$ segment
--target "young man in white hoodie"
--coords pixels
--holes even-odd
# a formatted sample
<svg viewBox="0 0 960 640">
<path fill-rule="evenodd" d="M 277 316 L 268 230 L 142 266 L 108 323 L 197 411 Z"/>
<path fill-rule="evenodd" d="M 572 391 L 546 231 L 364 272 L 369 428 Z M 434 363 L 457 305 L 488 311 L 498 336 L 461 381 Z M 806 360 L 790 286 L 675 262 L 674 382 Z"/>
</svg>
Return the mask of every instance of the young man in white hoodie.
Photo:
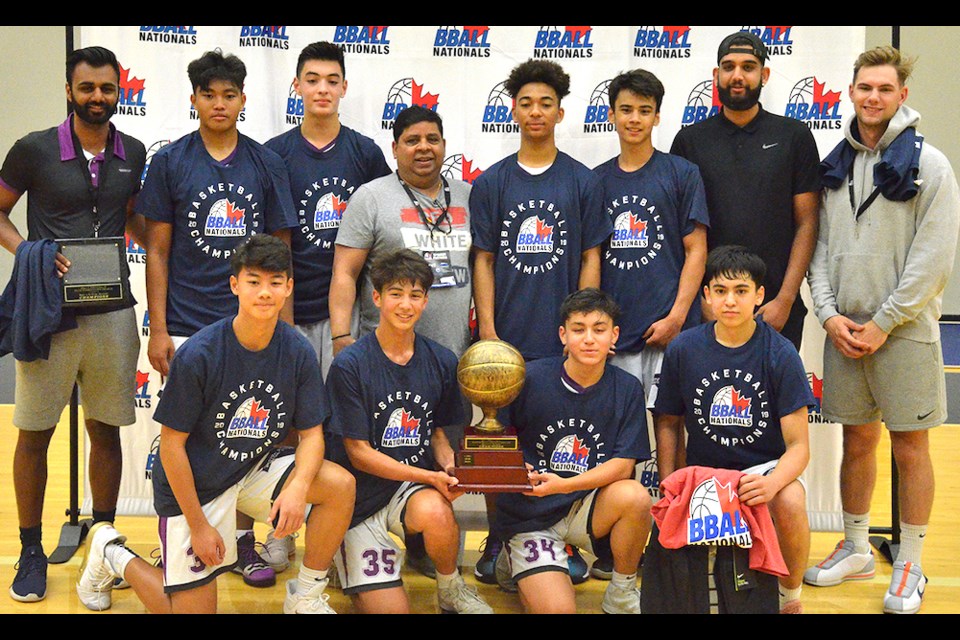
<svg viewBox="0 0 960 640">
<path fill-rule="evenodd" d="M 818 243 L 810 266 L 809 282 L 817 316 L 829 335 L 824 348 L 823 416 L 843 425 L 843 454 L 840 479 L 845 537 L 830 556 L 804 573 L 806 583 L 828 587 L 849 579 L 865 579 L 874 576 L 874 559 L 868 542 L 869 512 L 876 476 L 876 450 L 883 422 L 888 430 L 899 474 L 901 540 L 890 586 L 884 597 L 885 613 L 913 613 L 919 610 L 927 580 L 920 567 L 922 546 L 933 503 L 934 472 L 929 453 L 928 430 L 943 423 L 947 417 L 945 384 L 938 322 L 944 288 L 952 269 L 960 224 L 960 191 L 948 160 L 915 130 L 921 116 L 904 104 L 913 63 L 891 47 L 876 47 L 858 56 L 849 93 L 857 118 L 848 122 L 844 141 L 821 163 L 824 185 Z"/>
</svg>

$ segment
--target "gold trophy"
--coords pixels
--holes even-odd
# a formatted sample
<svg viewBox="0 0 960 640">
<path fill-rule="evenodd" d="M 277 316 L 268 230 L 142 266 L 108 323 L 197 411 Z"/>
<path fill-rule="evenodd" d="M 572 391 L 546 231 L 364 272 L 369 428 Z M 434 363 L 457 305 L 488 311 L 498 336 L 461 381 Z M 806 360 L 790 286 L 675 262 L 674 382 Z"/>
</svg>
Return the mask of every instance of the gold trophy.
<svg viewBox="0 0 960 640">
<path fill-rule="evenodd" d="M 478 424 L 466 427 L 456 458 L 454 474 L 459 480 L 458 489 L 487 493 L 508 492 L 522 492 L 531 489 L 515 429 L 500 423 L 496 418 L 497 410 L 510 404 L 519 394 L 525 379 L 525 362 L 519 350 L 503 340 L 482 340 L 470 346 L 459 360 L 457 375 L 462 394 L 481 409 L 483 417 Z"/>
</svg>

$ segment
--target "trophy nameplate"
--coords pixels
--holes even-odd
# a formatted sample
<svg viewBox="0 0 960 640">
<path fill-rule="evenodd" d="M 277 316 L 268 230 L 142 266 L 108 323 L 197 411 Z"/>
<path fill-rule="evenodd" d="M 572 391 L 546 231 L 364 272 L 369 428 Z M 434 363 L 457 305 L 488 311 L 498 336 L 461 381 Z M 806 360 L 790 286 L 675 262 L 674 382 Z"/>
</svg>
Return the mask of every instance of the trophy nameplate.
<svg viewBox="0 0 960 640">
<path fill-rule="evenodd" d="M 114 305 L 127 299 L 128 279 L 126 264 L 126 245 L 123 237 L 68 239 L 57 240 L 60 253 L 70 261 L 70 267 L 62 279 L 63 305 L 69 307 L 81 307 L 107 305 Z"/>
<path fill-rule="evenodd" d="M 496 418 L 497 409 L 507 406 L 519 393 L 525 378 L 525 363 L 518 350 L 507 343 L 499 340 L 484 340 L 470 346 L 461 358 L 458 367 L 458 379 L 464 396 L 481 408 L 484 418 L 476 425 L 466 427 L 456 459 L 453 475 L 458 478 L 457 488 L 466 491 L 487 493 L 524 492 L 532 489 L 516 432 L 512 427 L 502 425 Z"/>
</svg>

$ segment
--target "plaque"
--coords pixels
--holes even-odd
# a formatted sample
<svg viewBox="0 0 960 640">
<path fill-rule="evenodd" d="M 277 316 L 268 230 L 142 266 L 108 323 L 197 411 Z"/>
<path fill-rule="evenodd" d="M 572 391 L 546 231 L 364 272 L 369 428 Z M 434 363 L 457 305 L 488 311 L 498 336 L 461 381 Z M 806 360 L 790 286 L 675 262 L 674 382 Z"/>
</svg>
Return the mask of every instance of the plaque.
<svg viewBox="0 0 960 640">
<path fill-rule="evenodd" d="M 496 416 L 497 411 L 514 400 L 522 388 L 525 378 L 525 362 L 519 351 L 508 343 L 498 340 L 483 340 L 469 347 L 459 361 L 457 374 L 462 393 L 482 410 L 483 417 L 477 425 L 467 427 L 457 452 L 454 474 L 459 480 L 457 489 L 486 493 L 523 492 L 532 489 L 517 436 L 513 427 L 501 425 Z"/>
<path fill-rule="evenodd" d="M 62 277 L 63 305 L 67 307 L 83 307 L 107 305 L 115 305 L 127 299 L 129 288 L 125 238 L 121 237 L 70 239 L 58 239 L 59 252 L 70 261 L 70 268 Z"/>
</svg>

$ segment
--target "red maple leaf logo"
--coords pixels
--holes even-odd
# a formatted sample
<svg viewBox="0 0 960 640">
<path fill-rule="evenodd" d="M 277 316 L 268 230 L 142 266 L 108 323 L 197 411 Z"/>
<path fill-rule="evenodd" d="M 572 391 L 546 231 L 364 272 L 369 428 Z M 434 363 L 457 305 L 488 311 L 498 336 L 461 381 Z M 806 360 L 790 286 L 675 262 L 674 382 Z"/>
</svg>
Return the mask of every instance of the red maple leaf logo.
<svg viewBox="0 0 960 640">
<path fill-rule="evenodd" d="M 814 396 L 817 400 L 822 400 L 823 379 L 818 377 L 816 374 L 811 372 L 810 375 L 811 389 Z"/>
<path fill-rule="evenodd" d="M 420 425 L 420 419 L 414 417 L 404 409 L 401 409 L 400 422 L 400 426 L 404 434 L 412 434 Z"/>
<path fill-rule="evenodd" d="M 663 26 L 663 33 L 670 33 L 669 40 L 670 44 L 679 42 L 686 33 L 690 30 L 690 26 Z"/>
<path fill-rule="evenodd" d="M 265 422 L 269 415 L 269 409 L 263 409 L 260 404 L 256 399 L 253 399 L 250 411 L 250 418 L 257 423 Z"/>
<path fill-rule="evenodd" d="M 137 369 L 136 376 L 136 388 L 139 389 L 145 388 L 149 380 L 149 372 L 143 372 Z"/>
<path fill-rule="evenodd" d="M 226 217 L 231 223 L 236 224 L 242 221 L 245 211 L 245 209 L 235 207 L 228 199 L 226 206 Z"/>
<path fill-rule="evenodd" d="M 771 43 L 776 45 L 781 38 L 792 26 L 765 26 L 765 29 L 769 30 L 771 34 Z"/>
<path fill-rule="evenodd" d="M 476 179 L 482 173 L 482 169 L 473 169 L 473 162 L 465 157 L 462 157 L 461 165 L 462 165 L 461 171 L 462 179 L 466 182 L 472 184 Z"/>
<path fill-rule="evenodd" d="M 824 92 L 825 83 L 819 82 L 814 76 L 814 81 L 813 102 L 816 104 L 822 104 L 828 107 L 828 108 L 840 102 L 840 93 L 836 91 L 832 91 Z"/>
<path fill-rule="evenodd" d="M 720 101 L 717 85 L 718 84 L 712 81 L 712 108 L 719 108 L 722 104 Z"/>
<path fill-rule="evenodd" d="M 472 43 L 478 43 L 483 35 L 488 32 L 490 26 L 464 26 L 463 31 L 469 34 L 469 41 Z"/>
<path fill-rule="evenodd" d="M 631 235 L 640 236 L 646 230 L 647 224 L 645 221 L 641 220 L 636 217 L 631 213 L 629 216 L 629 219 Z"/>
<path fill-rule="evenodd" d="M 728 513 L 736 511 L 738 506 L 739 500 L 736 490 L 732 482 L 727 484 L 723 484 L 715 478 L 713 478 L 720 507 L 721 513 Z"/>
<path fill-rule="evenodd" d="M 749 397 L 741 396 L 739 392 L 735 389 L 731 389 L 731 404 L 738 414 L 749 409 L 751 404 L 751 400 Z"/>
<path fill-rule="evenodd" d="M 370 36 L 374 38 L 378 37 L 382 31 L 386 30 L 389 26 L 364 26 Z"/>
<path fill-rule="evenodd" d="M 130 78 L 129 75 L 129 68 L 124 68 L 121 64 L 120 69 L 120 86 L 124 94 L 129 96 L 138 93 L 144 89 L 145 81 L 136 77 Z"/>
<path fill-rule="evenodd" d="M 331 204 L 333 211 L 337 213 L 341 218 L 347 204 L 346 200 L 341 200 L 337 195 L 333 195 Z"/>
<path fill-rule="evenodd" d="M 589 456 L 590 451 L 589 447 L 586 447 L 583 442 L 576 436 L 574 436 L 573 441 L 572 452 L 578 461 Z"/>
<path fill-rule="evenodd" d="M 438 94 L 423 93 L 423 85 L 418 84 L 414 80 L 412 83 L 412 94 L 411 98 L 412 104 L 435 110 L 438 105 Z"/>
<path fill-rule="evenodd" d="M 572 35 L 572 41 L 575 43 L 579 43 L 582 37 L 587 34 L 591 31 L 591 26 L 565 26 L 566 32 Z"/>
<path fill-rule="evenodd" d="M 536 233 L 537 237 L 543 240 L 547 239 L 552 234 L 553 230 L 553 226 L 547 224 L 537 217 L 536 222 Z"/>
</svg>

